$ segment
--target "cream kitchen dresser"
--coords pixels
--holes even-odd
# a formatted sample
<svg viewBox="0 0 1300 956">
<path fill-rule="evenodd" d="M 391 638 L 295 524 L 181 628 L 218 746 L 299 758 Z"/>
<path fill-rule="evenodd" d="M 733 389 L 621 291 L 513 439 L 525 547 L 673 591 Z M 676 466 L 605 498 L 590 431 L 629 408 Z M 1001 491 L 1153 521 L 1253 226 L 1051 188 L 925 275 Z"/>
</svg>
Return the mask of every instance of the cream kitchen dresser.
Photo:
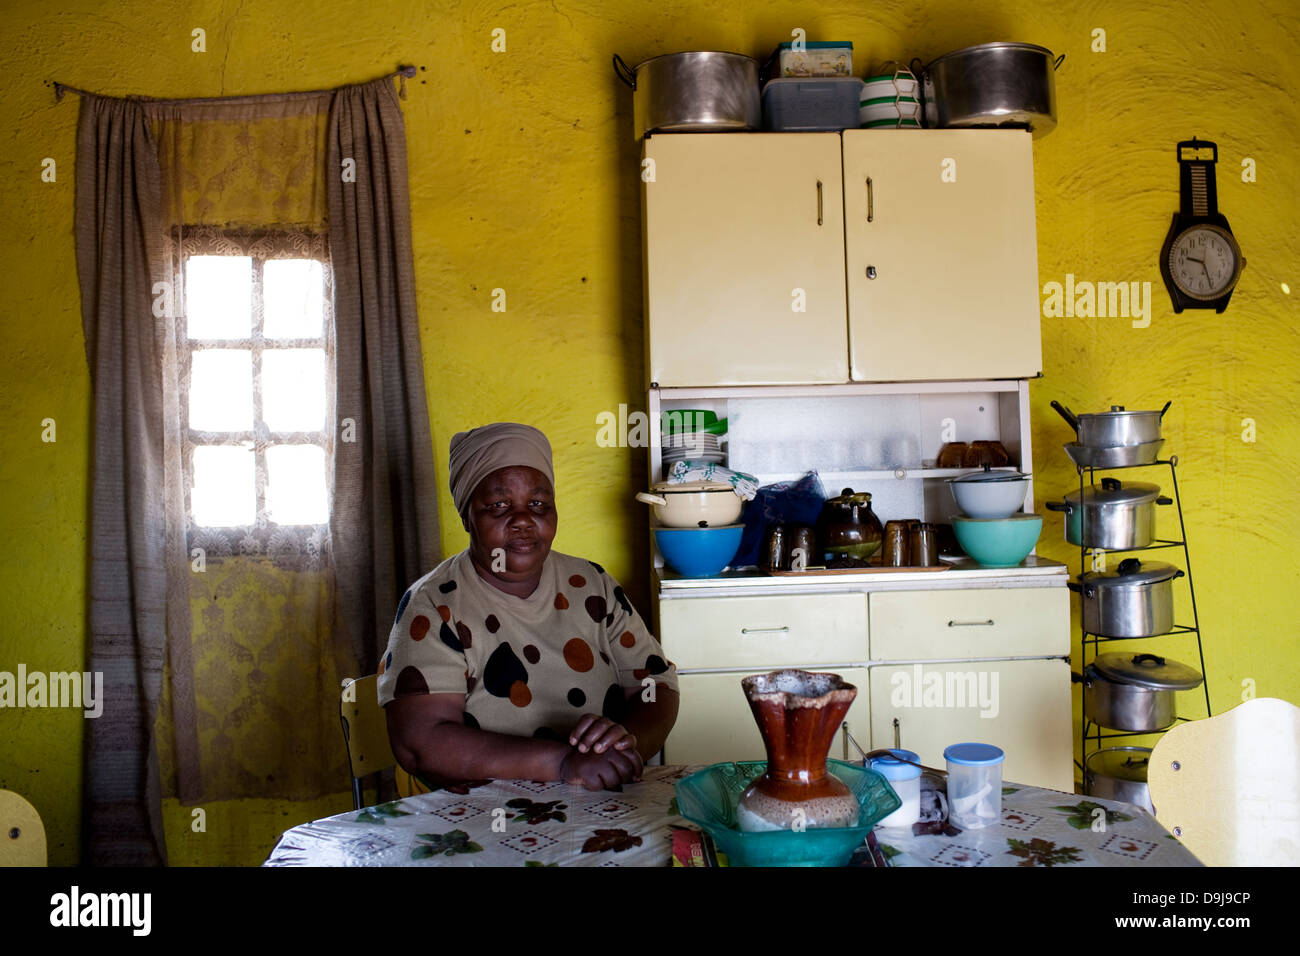
<svg viewBox="0 0 1300 956">
<path fill-rule="evenodd" d="M 871 491 L 878 516 L 945 520 L 955 509 L 943 479 L 959 472 L 932 467 L 944 441 L 999 439 L 1022 470 L 1032 471 L 1027 382 L 1041 370 L 1031 152 L 1028 134 L 1006 131 L 854 131 L 825 134 L 660 134 L 645 139 L 642 168 L 650 481 L 660 480 L 660 411 L 709 407 L 729 419 L 729 463 L 768 484 L 817 468 L 829 495 L 845 487 Z M 711 579 L 682 580 L 653 556 L 653 624 L 682 679 L 681 713 L 664 751 L 670 763 L 699 763 L 763 757 L 761 740 L 739 687 L 740 676 L 783 666 L 836 670 L 860 689 L 846 722 L 864 747 L 902 745 L 941 766 L 943 746 L 966 739 L 995 743 L 1007 752 L 1006 780 L 1073 790 L 1067 567 L 1032 556 L 1019 568 L 1002 570 L 966 565 L 943 572 L 841 575 L 792 579 L 739 569 Z"/>
</svg>

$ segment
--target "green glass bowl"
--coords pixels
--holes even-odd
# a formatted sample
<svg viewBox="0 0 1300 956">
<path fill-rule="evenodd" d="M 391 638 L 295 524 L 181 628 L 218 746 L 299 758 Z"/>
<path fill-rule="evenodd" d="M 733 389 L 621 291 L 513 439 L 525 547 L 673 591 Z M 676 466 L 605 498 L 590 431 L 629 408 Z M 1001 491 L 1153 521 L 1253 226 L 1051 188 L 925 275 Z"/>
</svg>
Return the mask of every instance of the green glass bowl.
<svg viewBox="0 0 1300 956">
<path fill-rule="evenodd" d="M 981 566 L 999 568 L 1019 566 L 1035 546 L 1041 533 L 1043 517 L 1035 514 L 1018 514 L 1004 519 L 982 519 L 954 515 L 952 522 L 954 533 L 963 550 Z"/>
<path fill-rule="evenodd" d="M 859 802 L 860 810 L 857 826 L 793 831 L 742 832 L 737 827 L 737 803 L 751 781 L 766 771 L 766 760 L 714 764 L 676 783 L 677 804 L 682 816 L 707 832 L 732 866 L 844 866 L 877 823 L 900 807 L 902 802 L 883 775 L 860 765 L 828 758 L 827 769 L 847 785 Z"/>
</svg>

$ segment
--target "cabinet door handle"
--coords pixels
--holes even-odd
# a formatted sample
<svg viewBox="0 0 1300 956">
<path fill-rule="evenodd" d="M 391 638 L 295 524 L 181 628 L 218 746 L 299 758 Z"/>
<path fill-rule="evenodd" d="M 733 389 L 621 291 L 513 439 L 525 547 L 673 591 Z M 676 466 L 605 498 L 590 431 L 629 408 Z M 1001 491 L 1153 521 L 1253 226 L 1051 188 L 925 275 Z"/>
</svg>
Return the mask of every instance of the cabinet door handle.
<svg viewBox="0 0 1300 956">
<path fill-rule="evenodd" d="M 816 184 L 817 198 L 817 222 L 818 226 L 823 226 L 823 182 L 819 179 Z"/>
<path fill-rule="evenodd" d="M 871 177 L 867 177 L 865 181 L 867 206 L 867 214 L 866 218 L 869 223 L 873 221 L 874 214 L 873 182 Z"/>
<path fill-rule="evenodd" d="M 995 622 L 991 619 L 980 621 L 962 621 L 950 620 L 948 623 L 948 627 L 986 626 L 993 626 Z"/>
<path fill-rule="evenodd" d="M 784 633 L 789 631 L 789 626 L 779 626 L 775 627 L 742 627 L 740 630 L 742 634 L 761 633 Z"/>
</svg>

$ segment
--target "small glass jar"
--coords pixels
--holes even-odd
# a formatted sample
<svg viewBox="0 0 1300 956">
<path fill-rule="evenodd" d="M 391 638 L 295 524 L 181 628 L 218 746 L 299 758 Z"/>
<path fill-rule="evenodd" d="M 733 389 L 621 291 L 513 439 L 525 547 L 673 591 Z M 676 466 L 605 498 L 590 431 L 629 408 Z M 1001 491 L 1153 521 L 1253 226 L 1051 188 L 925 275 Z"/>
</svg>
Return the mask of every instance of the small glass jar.
<svg viewBox="0 0 1300 956">
<path fill-rule="evenodd" d="M 886 567 L 905 567 L 910 565 L 910 535 L 909 522 L 905 520 L 892 520 L 887 522 L 884 529 L 881 564 Z"/>
<path fill-rule="evenodd" d="M 937 536 L 935 526 L 930 523 L 917 522 L 911 527 L 910 540 L 911 566 L 918 567 L 931 567 L 939 564 L 938 557 Z"/>
<path fill-rule="evenodd" d="M 884 776 L 902 801 L 902 805 L 879 822 L 880 827 L 909 827 L 920 819 L 921 768 L 913 764 L 919 764 L 919 756 L 913 752 L 901 749 L 894 749 L 889 752 L 895 757 L 884 756 L 873 758 L 869 767 Z"/>
<path fill-rule="evenodd" d="M 785 526 L 781 524 L 775 524 L 768 527 L 760 559 L 760 564 L 763 569 L 769 571 L 785 570 L 789 568 L 787 534 Z"/>
<path fill-rule="evenodd" d="M 947 796 L 949 807 L 949 819 L 953 826 L 963 829 L 978 829 L 997 824 L 1001 820 L 1002 767 L 1005 755 L 999 747 L 982 743 L 958 743 L 945 748 L 944 755 L 947 765 Z"/>
</svg>

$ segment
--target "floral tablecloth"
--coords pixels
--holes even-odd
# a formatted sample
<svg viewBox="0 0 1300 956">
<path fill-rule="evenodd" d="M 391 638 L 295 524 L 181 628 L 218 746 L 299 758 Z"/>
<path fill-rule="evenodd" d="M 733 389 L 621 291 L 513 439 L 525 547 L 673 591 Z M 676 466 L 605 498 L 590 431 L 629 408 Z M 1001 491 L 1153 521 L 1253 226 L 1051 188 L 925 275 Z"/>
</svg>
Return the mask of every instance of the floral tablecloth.
<svg viewBox="0 0 1300 956">
<path fill-rule="evenodd" d="M 878 827 L 872 834 L 889 866 L 1032 867 L 1201 866 L 1200 862 L 1146 812 L 1128 803 L 1008 783 L 1003 788 L 1001 825 L 961 831 L 939 822 L 898 829 Z"/>
<path fill-rule="evenodd" d="M 622 792 L 591 792 L 565 784 L 524 781 L 479 781 L 294 826 L 281 837 L 264 866 L 351 866 L 666 866 L 671 863 L 673 831 L 692 825 L 676 812 L 675 783 L 699 767 L 647 767 L 642 782 L 626 785 Z M 1200 863 L 1151 817 L 1130 804 L 1011 784 L 1005 785 L 1000 826 L 961 832 L 941 823 L 923 824 L 911 829 L 875 829 L 876 860 L 896 866 L 1196 866 Z"/>
</svg>

